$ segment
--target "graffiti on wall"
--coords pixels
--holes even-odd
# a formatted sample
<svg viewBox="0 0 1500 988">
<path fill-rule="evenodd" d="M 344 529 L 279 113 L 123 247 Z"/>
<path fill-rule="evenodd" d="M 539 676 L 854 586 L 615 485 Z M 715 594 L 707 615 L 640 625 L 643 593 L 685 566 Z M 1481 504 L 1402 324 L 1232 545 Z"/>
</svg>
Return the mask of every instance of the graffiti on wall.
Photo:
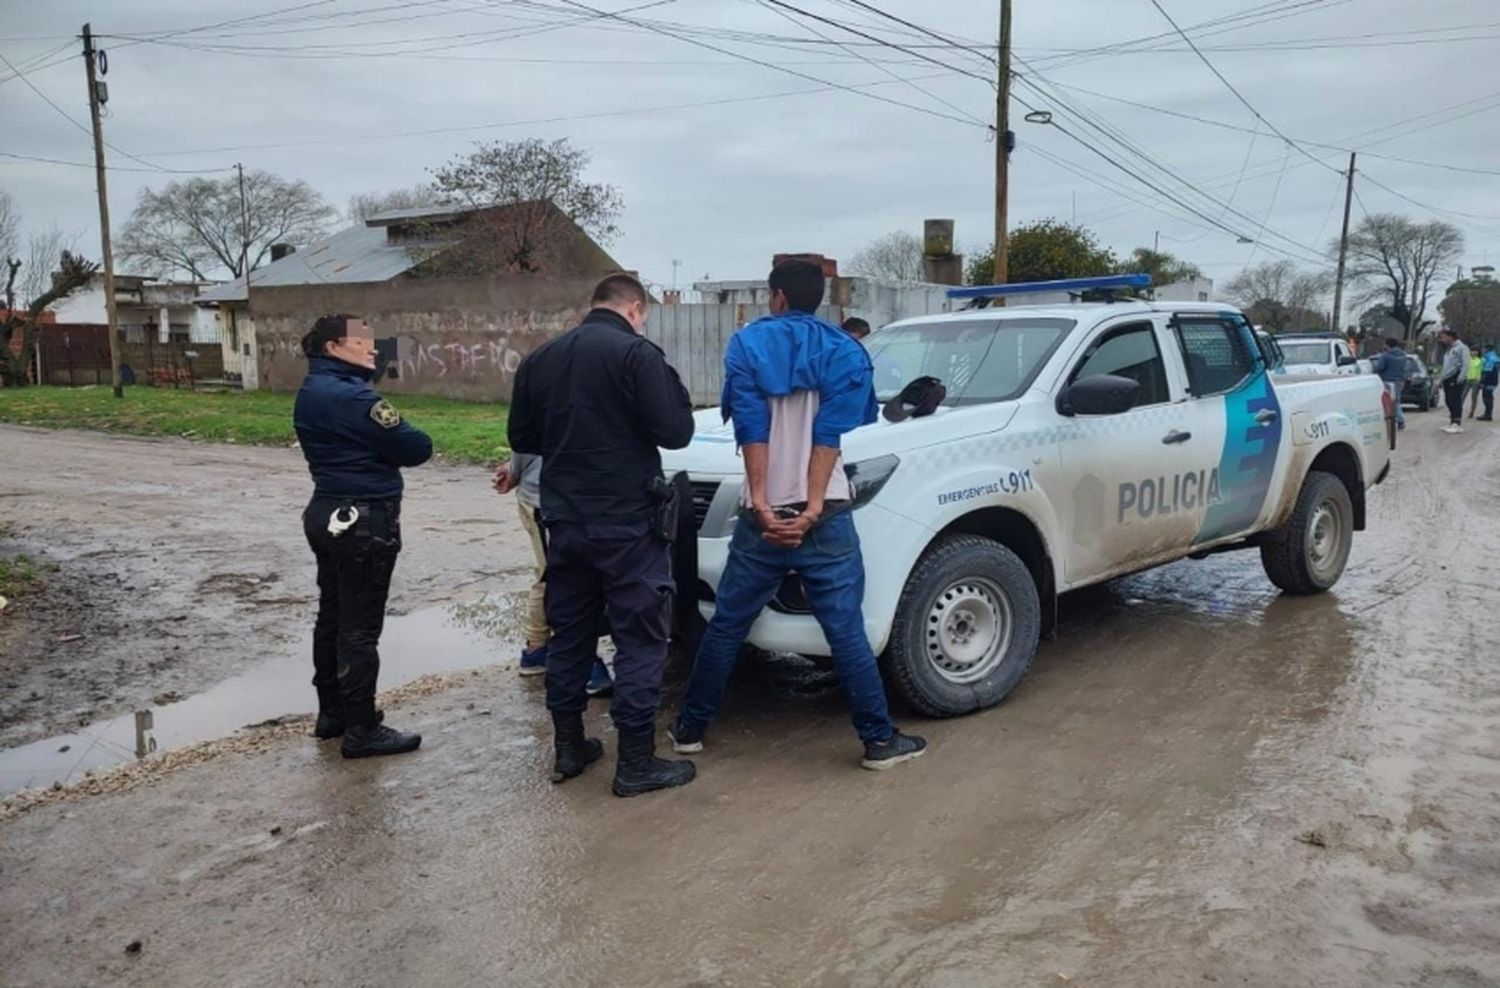
<svg viewBox="0 0 1500 988">
<path fill-rule="evenodd" d="M 512 378 L 524 355 L 521 351 L 510 346 L 507 339 L 491 339 L 473 343 L 427 343 L 411 337 L 393 339 L 397 356 L 392 375 L 408 380 L 441 379 L 452 377 L 474 378 L 498 374 L 507 380 Z"/>
</svg>

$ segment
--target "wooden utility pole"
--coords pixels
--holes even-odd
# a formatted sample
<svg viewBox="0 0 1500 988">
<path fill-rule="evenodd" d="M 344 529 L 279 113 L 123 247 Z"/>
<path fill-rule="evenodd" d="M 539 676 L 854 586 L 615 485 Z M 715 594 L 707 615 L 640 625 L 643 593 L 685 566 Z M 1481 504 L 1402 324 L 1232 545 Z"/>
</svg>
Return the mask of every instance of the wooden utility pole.
<svg viewBox="0 0 1500 988">
<path fill-rule="evenodd" d="M 1341 321 L 1346 261 L 1349 238 L 1350 217 L 1354 183 L 1356 154 L 1351 152 L 1347 178 L 1346 197 L 1339 254 L 1337 266 L 1333 311 L 1331 319 L 1331 329 L 1336 335 L 1339 331 Z"/>
<path fill-rule="evenodd" d="M 993 283 L 1005 285 L 1008 281 L 1008 169 L 1010 146 L 1009 110 L 1011 83 L 1011 44 L 1012 0 L 1001 0 L 995 139 L 995 222 Z"/>
<path fill-rule="evenodd" d="M 242 218 L 241 228 L 242 238 L 242 259 L 241 264 L 242 272 L 246 282 L 246 309 L 248 318 L 250 299 L 250 272 L 248 254 L 250 244 L 248 208 L 245 190 L 245 183 L 242 163 L 237 163 L 238 186 Z"/>
<path fill-rule="evenodd" d="M 102 257 L 113 392 L 116 398 L 123 398 L 119 341 L 117 337 L 118 325 L 105 163 L 101 119 L 101 106 L 107 99 L 107 92 L 97 78 L 96 61 L 97 53 L 93 45 L 90 25 L 86 23 L 82 30 L 95 160 L 97 193 L 100 218 Z"/>
</svg>

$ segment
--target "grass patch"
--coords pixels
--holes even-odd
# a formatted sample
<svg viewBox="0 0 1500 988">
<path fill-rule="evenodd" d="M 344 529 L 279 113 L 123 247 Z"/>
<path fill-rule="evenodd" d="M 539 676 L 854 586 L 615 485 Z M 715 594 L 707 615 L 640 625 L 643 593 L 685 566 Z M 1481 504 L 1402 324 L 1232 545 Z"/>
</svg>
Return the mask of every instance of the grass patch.
<svg viewBox="0 0 1500 988">
<path fill-rule="evenodd" d="M 39 574 L 36 566 L 26 555 L 12 558 L 0 557 L 0 596 L 13 600 L 17 599 L 37 582 Z"/>
<path fill-rule="evenodd" d="M 177 436 L 215 442 L 288 446 L 296 442 L 292 421 L 293 394 L 258 391 L 213 393 L 139 386 L 128 388 L 123 399 L 115 400 L 108 385 L 77 388 L 41 387 L 0 389 L 0 422 L 50 428 L 70 428 L 148 436 Z M 425 396 L 393 396 L 390 400 L 408 420 L 431 435 L 437 454 L 457 463 L 490 463 L 508 456 L 506 441 L 507 405 L 479 404 Z"/>
</svg>

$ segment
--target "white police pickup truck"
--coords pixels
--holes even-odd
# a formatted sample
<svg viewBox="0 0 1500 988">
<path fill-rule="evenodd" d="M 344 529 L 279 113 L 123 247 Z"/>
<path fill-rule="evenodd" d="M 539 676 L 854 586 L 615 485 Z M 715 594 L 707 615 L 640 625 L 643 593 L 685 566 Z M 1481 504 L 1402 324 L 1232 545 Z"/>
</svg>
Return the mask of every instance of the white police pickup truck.
<svg viewBox="0 0 1500 988">
<path fill-rule="evenodd" d="M 869 639 L 883 662 L 889 682 L 921 713 L 948 717 L 995 705 L 1017 685 L 1054 621 L 1058 594 L 1187 557 L 1240 548 L 1257 548 L 1269 580 L 1289 594 L 1312 594 L 1331 588 L 1344 572 L 1353 533 L 1366 527 L 1366 488 L 1385 479 L 1395 435 L 1389 401 L 1374 376 L 1298 378 L 1267 373 L 1268 356 L 1241 312 L 1215 303 L 1158 303 L 1134 301 L 972 309 L 893 323 L 867 338 L 881 402 L 921 375 L 943 380 L 947 398 L 931 416 L 870 424 L 843 440 L 867 576 L 864 612 Z M 697 437 L 685 450 L 664 453 L 666 472 L 688 471 L 693 487 L 704 610 L 712 614 L 712 591 L 723 569 L 742 496 L 743 473 L 732 432 L 715 410 L 699 413 Z M 761 649 L 827 656 L 828 647 L 796 577 L 788 579 L 754 626 L 749 641 Z M 1139 286 L 1141 275 L 952 292 L 957 297 Z"/>
</svg>

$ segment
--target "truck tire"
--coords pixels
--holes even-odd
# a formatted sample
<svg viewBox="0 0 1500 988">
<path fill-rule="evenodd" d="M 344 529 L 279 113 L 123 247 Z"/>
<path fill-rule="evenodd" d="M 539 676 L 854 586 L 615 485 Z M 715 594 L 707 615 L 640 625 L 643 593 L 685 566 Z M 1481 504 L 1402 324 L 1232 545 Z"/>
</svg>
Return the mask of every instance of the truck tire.
<svg viewBox="0 0 1500 988">
<path fill-rule="evenodd" d="M 1337 476 L 1321 471 L 1311 471 L 1305 480 L 1292 516 L 1277 535 L 1277 540 L 1264 543 L 1260 547 L 1263 566 L 1270 581 L 1287 594 L 1310 595 L 1324 592 L 1336 584 L 1345 568 L 1352 543 L 1354 514 L 1349 492 Z"/>
<path fill-rule="evenodd" d="M 909 577 L 899 601 L 885 662 L 888 675 L 897 693 L 918 712 L 935 717 L 958 716 L 999 704 L 1016 686 L 1033 660 L 1040 634 L 1040 605 L 1036 584 L 1024 563 L 1009 549 L 995 541 L 975 535 L 950 535 L 938 541 L 923 555 Z"/>
</svg>

